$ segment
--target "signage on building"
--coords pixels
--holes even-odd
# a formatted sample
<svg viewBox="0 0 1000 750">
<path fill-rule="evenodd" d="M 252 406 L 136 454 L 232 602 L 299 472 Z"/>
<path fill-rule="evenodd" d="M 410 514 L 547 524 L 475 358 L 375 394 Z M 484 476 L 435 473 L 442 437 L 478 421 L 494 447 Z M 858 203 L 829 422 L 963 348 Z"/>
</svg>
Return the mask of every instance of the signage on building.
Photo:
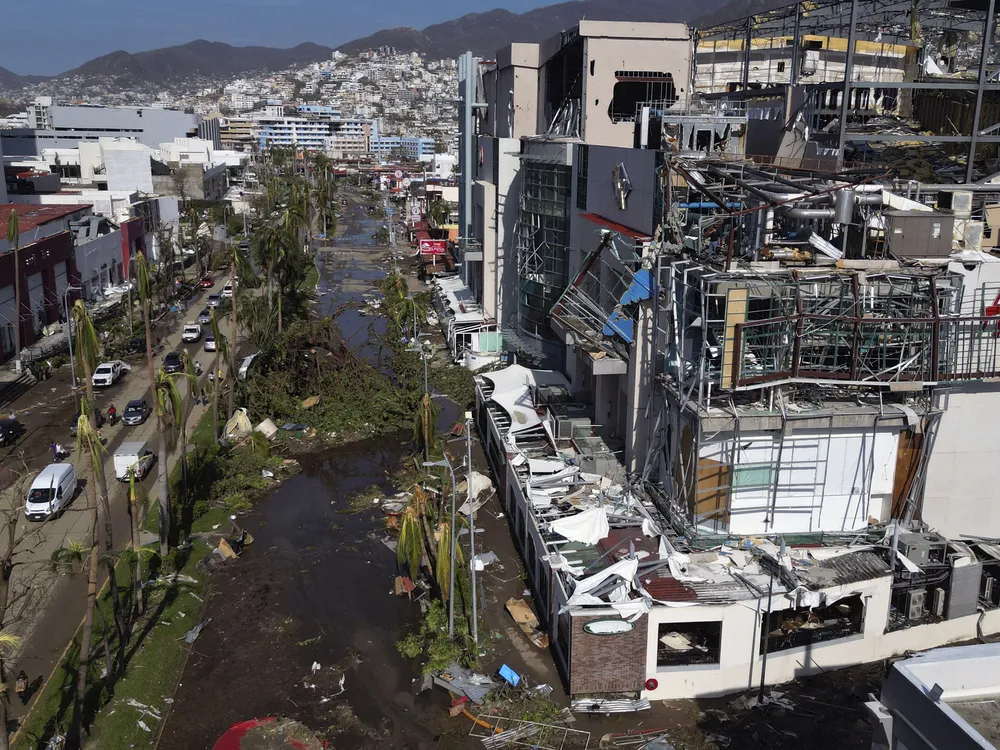
<svg viewBox="0 0 1000 750">
<path fill-rule="evenodd" d="M 584 623 L 583 628 L 584 632 L 595 635 L 613 635 L 625 633 L 631 631 L 635 625 L 625 620 L 615 619 L 603 619 Z"/>
<path fill-rule="evenodd" d="M 424 239 L 419 240 L 419 250 L 421 255 L 444 255 L 447 247 L 447 240 Z"/>
<path fill-rule="evenodd" d="M 413 221 L 419 221 L 422 215 L 421 210 L 419 204 L 413 204 L 410 208 L 410 214 Z"/>
<path fill-rule="evenodd" d="M 396 170 L 394 174 L 395 178 L 400 180 L 403 176 L 403 172 L 400 170 Z"/>
</svg>

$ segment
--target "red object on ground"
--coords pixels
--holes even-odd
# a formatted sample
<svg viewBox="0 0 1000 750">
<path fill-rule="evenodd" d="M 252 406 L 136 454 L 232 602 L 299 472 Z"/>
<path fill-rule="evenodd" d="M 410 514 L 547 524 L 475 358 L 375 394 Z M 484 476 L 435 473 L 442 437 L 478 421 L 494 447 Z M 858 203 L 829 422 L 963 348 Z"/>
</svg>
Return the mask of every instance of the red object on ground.
<svg viewBox="0 0 1000 750">
<path fill-rule="evenodd" d="M 241 750 L 241 745 L 242 739 L 247 732 L 252 729 L 262 725 L 272 723 L 276 721 L 276 717 L 266 717 L 262 719 L 253 719 L 233 725 L 213 746 L 213 750 Z"/>
</svg>

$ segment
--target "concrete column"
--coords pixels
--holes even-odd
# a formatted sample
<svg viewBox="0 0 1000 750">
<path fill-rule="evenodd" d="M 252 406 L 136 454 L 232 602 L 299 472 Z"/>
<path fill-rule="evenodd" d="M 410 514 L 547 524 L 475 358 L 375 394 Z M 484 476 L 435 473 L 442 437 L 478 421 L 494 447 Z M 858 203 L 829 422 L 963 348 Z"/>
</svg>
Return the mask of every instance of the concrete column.
<svg viewBox="0 0 1000 750">
<path fill-rule="evenodd" d="M 627 404 L 625 428 L 625 464 L 628 471 L 637 472 L 642 470 L 645 458 L 645 452 L 648 441 L 648 426 L 645 414 L 645 409 L 651 395 L 652 379 L 651 375 L 655 354 L 652 350 L 654 323 L 652 309 L 649 303 L 639 304 L 636 320 L 634 345 L 632 345 L 626 378 Z"/>
</svg>

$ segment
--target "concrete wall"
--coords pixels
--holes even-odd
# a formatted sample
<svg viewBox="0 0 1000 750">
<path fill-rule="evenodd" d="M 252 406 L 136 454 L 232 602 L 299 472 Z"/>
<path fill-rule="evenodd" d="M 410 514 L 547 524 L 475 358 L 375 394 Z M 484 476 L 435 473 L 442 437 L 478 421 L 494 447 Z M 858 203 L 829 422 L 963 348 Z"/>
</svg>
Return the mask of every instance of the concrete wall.
<svg viewBox="0 0 1000 750">
<path fill-rule="evenodd" d="M 729 531 L 738 534 L 778 533 L 852 530 L 864 527 L 869 517 L 882 519 L 893 491 L 899 435 L 896 429 L 862 430 L 830 429 L 818 432 L 800 431 L 788 432 L 782 444 L 780 433 L 740 431 L 738 447 L 734 447 L 731 436 L 718 435 L 715 442 L 701 445 L 698 456 L 712 463 L 727 464 L 732 454 Z M 778 467 L 775 486 L 773 467 Z"/>
<path fill-rule="evenodd" d="M 109 191 L 136 191 L 154 193 L 151 163 L 152 150 L 131 141 L 118 141 L 110 139 L 101 143 L 102 155 Z"/>
<path fill-rule="evenodd" d="M 647 677 L 658 679 L 658 689 L 642 693 L 649 700 L 686 699 L 719 695 L 750 689 L 759 685 L 763 660 L 759 652 L 760 624 L 767 604 L 766 599 L 719 606 L 655 607 L 648 615 Z M 773 652 L 767 656 L 766 683 L 772 685 L 842 667 L 885 659 L 905 653 L 976 638 L 979 614 L 885 633 L 890 601 L 890 577 L 827 589 L 829 602 L 841 597 L 860 593 L 865 603 L 865 618 L 861 634 L 812 645 Z M 720 620 L 723 624 L 719 664 L 657 668 L 657 641 L 660 623 L 707 622 Z M 992 610 L 983 617 L 983 632 L 988 634 L 1000 631 L 1000 610 Z M 772 611 L 787 608 L 787 600 L 773 607 Z"/>
<path fill-rule="evenodd" d="M 82 130 L 119 130 L 146 145 L 155 148 L 161 143 L 171 141 L 176 137 L 184 137 L 198 128 L 198 115 L 173 110 L 154 108 L 71 106 L 54 105 L 50 109 L 52 128 Z"/>
<path fill-rule="evenodd" d="M 922 510 L 922 519 L 948 537 L 966 534 L 994 537 L 1000 536 L 1000 487 L 996 480 L 996 438 L 988 415 L 993 414 L 1000 408 L 1000 390 L 995 383 L 954 386 L 940 397 L 939 403 L 944 409 L 935 439 L 927 471 Z"/>
<path fill-rule="evenodd" d="M 101 297 L 104 288 L 112 283 L 117 283 L 123 278 L 124 272 L 122 266 L 122 235 L 120 231 L 115 231 L 75 246 L 75 258 L 81 286 L 83 287 L 82 297 L 88 300 L 93 300 Z"/>
<path fill-rule="evenodd" d="M 634 122 L 613 122 L 609 114 L 616 80 L 615 71 L 650 71 L 671 73 L 677 98 L 684 98 L 688 96 L 691 52 L 690 35 L 685 24 L 664 24 L 621 22 L 580 21 L 580 34 L 585 37 L 583 94 L 584 112 L 581 135 L 590 144 L 631 147 L 634 141 Z"/>
</svg>

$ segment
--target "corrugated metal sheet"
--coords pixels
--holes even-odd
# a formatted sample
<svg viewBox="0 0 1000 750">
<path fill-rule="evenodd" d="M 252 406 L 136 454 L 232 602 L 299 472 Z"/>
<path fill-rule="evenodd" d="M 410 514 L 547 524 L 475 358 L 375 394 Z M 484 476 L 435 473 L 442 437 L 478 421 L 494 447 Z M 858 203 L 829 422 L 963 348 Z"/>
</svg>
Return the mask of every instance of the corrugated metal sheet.
<svg viewBox="0 0 1000 750">
<path fill-rule="evenodd" d="M 844 554 L 821 561 L 813 568 L 796 568 L 796 574 L 810 588 L 815 589 L 830 586 L 846 585 L 874 579 L 891 575 L 891 570 L 887 562 L 878 553 L 868 550 Z"/>
<path fill-rule="evenodd" d="M 977 608 L 983 566 L 981 563 L 952 568 L 945 615 L 948 620 L 974 614 Z"/>
<path fill-rule="evenodd" d="M 724 603 L 757 598 L 757 593 L 752 591 L 744 584 L 735 578 L 711 582 L 682 582 L 670 575 L 669 569 L 661 568 L 641 577 L 642 586 L 654 599 L 665 602 L 683 602 Z"/>
</svg>

